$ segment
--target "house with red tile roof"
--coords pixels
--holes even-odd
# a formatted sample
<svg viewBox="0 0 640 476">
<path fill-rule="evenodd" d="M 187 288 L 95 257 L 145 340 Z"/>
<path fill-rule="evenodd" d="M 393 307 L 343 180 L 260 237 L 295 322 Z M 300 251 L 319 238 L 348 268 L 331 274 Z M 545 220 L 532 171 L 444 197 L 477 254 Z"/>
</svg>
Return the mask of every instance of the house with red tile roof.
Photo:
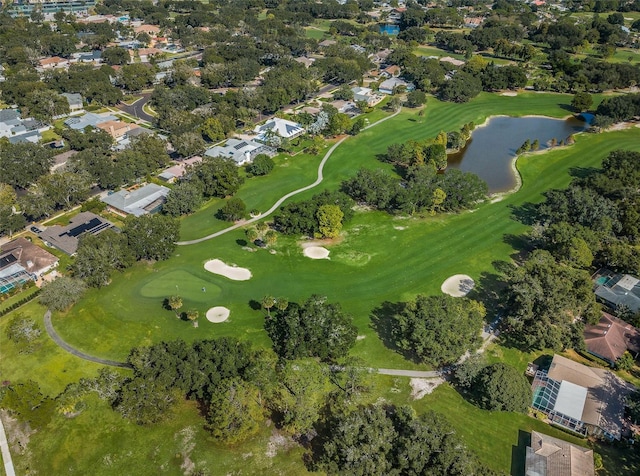
<svg viewBox="0 0 640 476">
<path fill-rule="evenodd" d="M 628 350 L 637 357 L 640 352 L 640 331 L 630 324 L 607 313 L 603 313 L 600 321 L 595 325 L 590 325 L 586 326 L 584 333 L 585 344 L 588 352 L 608 362 L 613 366 L 617 360 Z"/>
</svg>

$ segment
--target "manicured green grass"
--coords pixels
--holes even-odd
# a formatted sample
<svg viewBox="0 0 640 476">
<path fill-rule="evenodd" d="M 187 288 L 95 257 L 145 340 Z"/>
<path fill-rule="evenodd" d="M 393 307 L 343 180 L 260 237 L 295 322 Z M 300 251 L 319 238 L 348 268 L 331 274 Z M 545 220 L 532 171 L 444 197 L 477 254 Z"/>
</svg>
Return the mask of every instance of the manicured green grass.
<svg viewBox="0 0 640 476">
<path fill-rule="evenodd" d="M 506 412 L 492 412 L 480 409 L 466 401 L 448 384 L 443 384 L 421 400 L 414 402 L 413 406 L 420 412 L 431 410 L 444 414 L 469 448 L 477 454 L 481 461 L 494 470 L 499 470 L 507 473 L 511 472 L 513 462 L 514 466 L 523 469 L 525 461 L 517 453 L 513 447 L 519 444 L 519 432 L 529 433 L 534 430 L 586 447 L 586 440 L 580 439 L 540 421 L 523 414 Z"/>
<path fill-rule="evenodd" d="M 524 182 L 523 189 L 500 202 L 483 204 L 475 211 L 451 216 L 399 219 L 380 212 L 359 213 L 346 228 L 341 242 L 331 246 L 332 259 L 315 261 L 303 257 L 295 238 L 281 237 L 273 255 L 263 249 L 252 252 L 246 251 L 243 230 L 238 230 L 197 245 L 179 247 L 174 258 L 150 267 L 140 266 L 116 276 L 109 287 L 99 291 L 93 290 L 66 316 L 54 316 L 54 322 L 64 338 L 85 351 L 123 360 L 132 346 L 178 337 L 189 340 L 220 335 L 234 335 L 262 345 L 269 345 L 264 331 L 262 311 L 252 309 L 250 303 L 268 294 L 301 301 L 313 293 L 324 295 L 353 315 L 362 338 L 353 351 L 374 367 L 415 366 L 384 346 L 371 326 L 370 315 L 373 308 L 385 301 L 407 300 L 419 293 L 439 293 L 440 285 L 451 274 L 466 273 L 477 279 L 491 270 L 495 260 L 506 261 L 515 252 L 507 237 L 521 234 L 527 227 L 512 219 L 512 207 L 540 200 L 542 190 L 566 186 L 570 179 L 569 170 L 576 167 L 597 166 L 610 150 L 617 148 L 640 149 L 640 129 L 579 137 L 574 146 L 523 158 L 518 163 Z M 423 120 L 419 123 L 416 111 L 408 111 L 347 141 L 338 148 L 325 167 L 325 182 L 319 187 L 296 198 L 305 198 L 326 188 L 334 189 L 360 167 L 378 168 L 390 167 L 375 159 L 390 143 L 435 136 L 441 130 L 454 130 L 470 120 L 480 124 L 490 114 L 522 115 L 535 113 L 558 117 L 566 115 L 570 95 L 524 94 L 516 98 L 484 94 L 469 104 L 446 104 L 430 99 Z M 171 274 L 178 268 L 221 290 L 217 296 L 202 296 L 201 281 L 179 291 L 185 298 L 184 308 L 196 307 L 203 315 L 210 306 L 223 305 L 233 310 L 229 322 L 214 325 L 204 321 L 197 330 L 162 308 L 162 295 L 148 296 L 141 292 L 152 282 L 172 281 Z M 282 194 L 314 181 L 318 157 L 296 156 L 287 168 L 282 164 L 268 177 L 250 179 L 239 193 L 249 208 L 266 209 Z M 203 263 L 211 257 L 251 269 L 253 276 L 249 282 L 235 282 L 203 271 Z M 217 206 L 212 205 L 183 221 L 183 238 L 193 238 L 223 228 L 224 222 L 208 229 Z M 167 295 L 175 291 L 167 284 Z"/>
<path fill-rule="evenodd" d="M 35 285 L 31 287 L 27 288 L 20 292 L 6 299 L 7 300 L 0 301 L 0 312 L 10 307 L 11 305 L 31 296 L 36 293 L 38 289 Z"/>
<path fill-rule="evenodd" d="M 640 150 L 640 129 L 579 136 L 575 145 L 521 158 L 517 163 L 523 179 L 522 190 L 496 203 L 484 203 L 475 211 L 451 216 L 395 218 L 381 212 L 361 212 L 347 225 L 341 241 L 329 246 L 331 259 L 314 261 L 303 257 L 297 238 L 280 236 L 273 255 L 266 249 L 247 250 L 242 229 L 197 245 L 180 247 L 170 260 L 153 264 L 141 264 L 115 277 L 107 289 L 91 290 L 68 314 L 54 314 L 54 324 L 66 341 L 91 354 L 124 360 L 131 347 L 176 338 L 191 340 L 232 335 L 261 347 L 270 345 L 263 328 L 264 313 L 252 308 L 266 293 L 299 301 L 314 293 L 325 295 L 352 315 L 362 337 L 352 352 L 373 367 L 398 368 L 426 368 L 409 362 L 385 347 L 371 326 L 370 311 L 384 301 L 407 300 L 419 293 L 439 293 L 442 281 L 452 274 L 465 273 L 476 279 L 494 271 L 493 262 L 510 260 L 516 252 L 509 237 L 523 233 L 528 228 L 513 219 L 513 207 L 542 200 L 542 191 L 567 185 L 575 168 L 598 166 L 609 151 L 619 148 Z M 182 459 L 170 457 L 178 453 L 179 431 L 187 426 L 195 426 L 198 443 L 191 460 L 219 468 L 222 475 L 243 468 L 243 474 L 257 474 L 263 463 L 267 471 L 280 474 L 304 474 L 298 450 L 266 462 L 263 458 L 268 432 L 238 449 L 210 445 L 201 431 L 202 421 L 191 408 L 181 408 L 173 421 L 146 430 L 124 422 L 101 403 L 74 420 L 55 421 L 51 430 L 33 437 L 33 449 L 38 452 L 42 474 L 56 474 L 71 467 L 81 474 L 93 463 L 92 474 L 117 474 L 126 460 L 134 466 L 124 472 L 155 475 L 162 464 L 168 474 L 177 474 Z M 430 98 L 423 119 L 414 111 L 403 111 L 399 116 L 342 143 L 325 167 L 323 185 L 292 200 L 300 200 L 327 188 L 334 189 L 360 167 L 391 168 L 375 158 L 393 143 L 436 136 L 437 132 L 456 130 L 469 121 L 479 124 L 493 114 L 567 116 L 571 96 L 529 93 L 511 97 L 483 94 L 468 104 L 445 104 Z M 518 430 L 536 429 L 558 436 L 545 424 L 521 415 L 484 412 L 464 402 L 454 390 L 445 385 L 414 405 L 420 412 L 430 408 L 445 414 L 470 448 L 495 469 L 510 470 L 511 446 L 518 444 Z M 50 342 L 51 354 L 24 356 L 11 353 L 9 345 L 1 345 L 3 380 L 30 374 L 50 391 L 58 391 L 68 382 L 96 371 L 92 364 L 71 360 L 79 365 L 64 373 L 68 356 Z M 279 196 L 314 181 L 319 157 L 299 156 L 281 161 L 270 176 L 248 180 L 238 194 L 250 208 L 268 209 Z M 162 301 L 177 290 L 184 300 L 184 309 L 197 308 L 203 316 L 208 306 L 223 305 L 232 309 L 229 321 L 214 325 L 201 318 L 199 329 L 175 318 L 174 313 L 163 308 Z M 194 238 L 226 227 L 211 217 L 222 201 L 210 203 L 204 210 L 183 220 L 183 239 Z M 238 283 L 204 271 L 203 263 L 213 257 L 251 269 L 252 280 Z M 495 346 L 488 351 L 489 360 L 505 360 L 521 369 L 532 356 Z M 394 402 L 406 401 L 406 389 L 394 397 L 386 395 Z M 39 306 L 32 304 L 35 315 L 44 313 Z M 54 426 L 61 438 L 51 438 Z"/>
<path fill-rule="evenodd" d="M 48 337 L 44 328 L 43 317 L 46 309 L 35 300 L 20 308 L 16 311 L 0 318 L 0 369 L 0 381 L 18 381 L 33 380 L 39 383 L 43 393 L 55 396 L 63 390 L 67 384 L 78 381 L 80 377 L 94 376 L 101 366 L 75 357 L 60 348 Z M 38 325 L 42 333 L 37 342 L 37 350 L 30 354 L 20 354 L 17 346 L 6 337 L 6 329 L 11 319 L 18 314 L 33 319 Z"/>
</svg>

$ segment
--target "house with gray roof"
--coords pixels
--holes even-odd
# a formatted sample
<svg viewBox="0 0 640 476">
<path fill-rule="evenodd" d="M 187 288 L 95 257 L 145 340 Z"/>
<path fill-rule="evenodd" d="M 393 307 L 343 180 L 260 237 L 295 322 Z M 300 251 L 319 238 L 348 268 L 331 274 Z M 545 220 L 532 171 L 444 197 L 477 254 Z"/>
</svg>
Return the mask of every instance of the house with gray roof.
<svg viewBox="0 0 640 476">
<path fill-rule="evenodd" d="M 380 84 L 378 89 L 381 93 L 388 94 L 393 94 L 394 90 L 399 87 L 405 87 L 408 92 L 415 90 L 415 84 L 408 82 L 401 78 L 396 77 L 392 77 L 384 81 Z"/>
<path fill-rule="evenodd" d="M 81 116 L 70 117 L 64 121 L 64 124 L 71 129 L 76 130 L 83 131 L 87 127 L 96 128 L 98 124 L 110 121 L 116 121 L 119 119 L 113 115 L 105 114 L 98 114 L 89 112 Z"/>
<path fill-rule="evenodd" d="M 305 129 L 300 124 L 284 119 L 274 117 L 266 122 L 262 125 L 257 126 L 254 130 L 258 135 L 255 140 L 262 141 L 267 140 L 269 133 L 274 133 L 281 138 L 292 139 L 304 133 Z"/>
<path fill-rule="evenodd" d="M 597 299 L 613 309 L 619 306 L 626 306 L 631 312 L 635 313 L 640 311 L 640 279 L 627 274 L 623 275 L 610 273 L 611 274 L 601 276 L 596 279 L 596 283 L 595 294 Z"/>
<path fill-rule="evenodd" d="M 160 210 L 165 201 L 170 189 L 163 186 L 152 183 L 143 186 L 134 190 L 121 190 L 100 199 L 107 204 L 108 210 L 121 216 L 134 215 L 136 217 L 151 213 L 155 213 Z"/>
<path fill-rule="evenodd" d="M 40 122 L 32 119 L 21 119 L 19 110 L 14 109 L 5 109 L 0 111 L 0 137 L 7 137 L 11 143 L 29 142 L 36 143 L 41 139 L 40 131 L 48 129 L 48 127 Z"/>
<path fill-rule="evenodd" d="M 233 160 L 239 166 L 245 165 L 252 162 L 255 157 L 260 154 L 265 154 L 272 157 L 276 154 L 276 149 L 260 143 L 250 140 L 243 140 L 231 138 L 222 146 L 217 145 L 207 150 L 204 155 L 210 157 L 221 157 Z"/>
<path fill-rule="evenodd" d="M 114 224 L 95 214 L 90 212 L 82 212 L 72 218 L 67 226 L 54 225 L 45 229 L 39 236 L 48 246 L 54 247 L 69 255 L 75 254 L 77 250 L 80 237 L 87 233 L 97 235 L 103 231 L 111 228 L 115 229 Z"/>
<path fill-rule="evenodd" d="M 75 93 L 62 93 L 61 95 L 66 99 L 69 105 L 70 111 L 72 113 L 83 110 L 84 106 L 83 105 L 83 99 L 81 94 Z"/>
</svg>

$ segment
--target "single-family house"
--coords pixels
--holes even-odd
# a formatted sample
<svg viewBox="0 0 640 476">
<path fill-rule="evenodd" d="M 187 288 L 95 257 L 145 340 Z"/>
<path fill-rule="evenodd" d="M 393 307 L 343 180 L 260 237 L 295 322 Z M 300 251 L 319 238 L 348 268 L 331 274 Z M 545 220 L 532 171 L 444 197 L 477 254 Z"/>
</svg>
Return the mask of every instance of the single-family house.
<svg viewBox="0 0 640 476">
<path fill-rule="evenodd" d="M 400 78 L 393 77 L 382 82 L 379 86 L 379 92 L 386 94 L 393 94 L 396 88 L 404 87 L 406 91 L 412 91 L 415 89 L 415 85 Z"/>
<path fill-rule="evenodd" d="M 471 29 L 477 28 L 483 23 L 484 19 L 483 17 L 464 17 L 464 24 L 465 28 L 473 28 Z"/>
<path fill-rule="evenodd" d="M 321 48 L 325 48 L 336 44 L 338 42 L 336 41 L 327 39 L 320 42 L 318 44 Z"/>
<path fill-rule="evenodd" d="M 163 186 L 152 183 L 143 186 L 134 190 L 121 190 L 102 198 L 101 201 L 107 204 L 107 209 L 116 214 L 123 216 L 131 215 L 140 216 L 151 213 L 156 213 L 160 210 L 165 201 L 170 189 Z"/>
<path fill-rule="evenodd" d="M 239 166 L 245 165 L 252 162 L 255 157 L 260 154 L 265 154 L 271 157 L 276 154 L 276 149 L 260 143 L 250 140 L 242 140 L 233 138 L 228 140 L 223 146 L 215 146 L 207 150 L 204 155 L 210 157 L 221 157 L 231 159 Z"/>
<path fill-rule="evenodd" d="M 67 100 L 71 113 L 77 112 L 78 111 L 82 111 L 84 107 L 83 104 L 83 99 L 81 94 L 75 93 L 62 93 L 61 95 Z"/>
<path fill-rule="evenodd" d="M 546 414 L 551 423 L 584 435 L 594 435 L 619 440 L 626 429 L 624 418 L 625 399 L 634 390 L 634 386 L 622 380 L 608 370 L 588 367 L 559 355 L 554 355 L 550 368 L 537 370 L 532 384 L 533 398 L 532 407 Z"/>
<path fill-rule="evenodd" d="M 275 117 L 267 121 L 265 124 L 257 126 L 254 130 L 258 135 L 255 140 L 264 141 L 268 138 L 269 134 L 277 134 L 280 138 L 292 139 L 304 133 L 305 129 L 299 124 L 288 120 Z"/>
<path fill-rule="evenodd" d="M 0 246 L 0 256 L 5 256 L 12 255 L 15 259 L 15 263 L 23 268 L 34 280 L 58 266 L 59 259 L 57 257 L 23 237 L 19 237 Z"/>
<path fill-rule="evenodd" d="M 396 65 L 390 65 L 382 70 L 380 75 L 388 78 L 392 78 L 397 77 L 400 75 L 401 71 L 400 67 Z"/>
<path fill-rule="evenodd" d="M 87 127 L 96 128 L 100 124 L 109 121 L 116 121 L 119 119 L 113 115 L 105 114 L 98 114 L 89 112 L 81 116 L 77 116 L 71 117 L 65 120 L 64 124 L 71 129 L 83 131 Z"/>
<path fill-rule="evenodd" d="M 530 446 L 526 447 L 525 471 L 524 476 L 595 476 L 594 458 L 593 450 L 570 443 L 532 430 Z"/>
<path fill-rule="evenodd" d="M 39 63 L 40 68 L 44 70 L 50 70 L 58 68 L 64 68 L 69 66 L 69 60 L 56 56 L 53 57 L 45 58 L 40 60 Z"/>
<path fill-rule="evenodd" d="M 150 61 L 150 58 L 163 52 L 161 50 L 153 47 L 148 48 L 140 48 L 136 50 L 140 59 L 141 63 L 146 63 Z M 135 53 L 131 50 L 130 53 L 132 55 Z"/>
<path fill-rule="evenodd" d="M 65 166 L 70 158 L 77 154 L 79 151 L 72 150 L 68 150 L 68 151 L 58 154 L 53 157 L 54 162 L 50 170 L 52 172 Z"/>
<path fill-rule="evenodd" d="M 606 272 L 596 278 L 596 284 L 595 293 L 597 299 L 613 309 L 619 306 L 626 306 L 630 311 L 635 313 L 640 311 L 640 281 L 637 277 L 626 274 L 615 274 Z"/>
<path fill-rule="evenodd" d="M 354 95 L 354 102 L 365 101 L 369 107 L 373 107 L 381 101 L 382 101 L 383 97 L 374 93 L 372 89 L 364 87 L 353 87 L 352 91 Z"/>
<path fill-rule="evenodd" d="M 111 120 L 97 124 L 97 128 L 105 131 L 111 135 L 114 140 L 118 140 L 124 137 L 128 133 L 134 129 L 140 127 L 136 124 L 133 124 L 118 120 Z"/>
<path fill-rule="evenodd" d="M 69 224 L 65 226 L 56 225 L 49 227 L 40 233 L 40 237 L 47 245 L 58 249 L 71 256 L 76 253 L 80 237 L 86 233 L 96 235 L 107 229 L 115 228 L 112 223 L 93 213 L 89 212 L 82 212 L 70 220 Z"/>
<path fill-rule="evenodd" d="M 307 68 L 308 68 L 315 62 L 315 58 L 301 57 L 298 57 L 294 58 L 294 62 L 295 61 L 302 64 Z"/>
<path fill-rule="evenodd" d="M 584 338 L 587 351 L 592 354 L 608 362 L 613 366 L 616 362 L 626 351 L 630 351 L 636 357 L 640 352 L 640 331 L 630 324 L 607 313 L 602 313 L 602 317 L 598 323 L 594 325 L 586 325 L 584 332 Z"/>
<path fill-rule="evenodd" d="M 202 162 L 203 158 L 199 156 L 195 156 L 178 162 L 176 162 L 170 167 L 161 172 L 158 177 L 165 181 L 169 183 L 174 183 L 178 179 L 182 177 L 187 172 L 187 168 Z"/>
<path fill-rule="evenodd" d="M 40 122 L 32 119 L 21 119 L 19 111 L 14 109 L 5 109 L 0 111 L 0 137 L 7 137 L 10 143 L 23 143 L 25 142 L 38 143 L 42 137 L 40 132 L 49 128 Z"/>
<path fill-rule="evenodd" d="M 156 25 L 143 24 L 136 27 L 134 27 L 134 30 L 135 34 L 144 33 L 148 34 L 152 38 L 157 36 L 160 32 L 160 27 Z"/>
<path fill-rule="evenodd" d="M 76 53 L 73 55 L 73 59 L 77 62 L 83 63 L 87 63 L 100 64 L 102 61 L 102 54 L 101 50 L 94 50 L 90 52 L 86 52 Z"/>
</svg>

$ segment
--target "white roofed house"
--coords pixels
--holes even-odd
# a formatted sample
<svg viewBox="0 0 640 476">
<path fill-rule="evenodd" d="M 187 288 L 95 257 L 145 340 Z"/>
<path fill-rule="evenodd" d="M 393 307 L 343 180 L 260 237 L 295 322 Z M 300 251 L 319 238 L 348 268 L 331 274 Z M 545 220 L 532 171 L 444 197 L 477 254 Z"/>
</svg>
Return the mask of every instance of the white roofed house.
<svg viewBox="0 0 640 476">
<path fill-rule="evenodd" d="M 623 381 L 610 371 L 597 368 L 592 368 L 555 354 L 548 370 L 537 370 L 532 384 L 533 396 L 532 407 L 546 414 L 552 424 L 566 428 L 574 432 L 586 435 L 605 436 L 619 441 L 625 429 L 624 414 L 626 396 L 633 391 L 633 386 Z"/>
<path fill-rule="evenodd" d="M 131 215 L 140 216 L 151 213 L 155 213 L 160 210 L 165 201 L 170 189 L 163 186 L 151 183 L 134 190 L 122 190 L 102 198 L 101 201 L 107 204 L 108 210 L 116 214 L 123 216 Z"/>
<path fill-rule="evenodd" d="M 382 101 L 383 97 L 374 93 L 371 88 L 361 87 L 353 87 L 352 91 L 354 95 L 354 101 L 365 101 L 369 107 L 373 107 L 381 101 Z"/>
<path fill-rule="evenodd" d="M 267 121 L 265 124 L 257 126 L 254 130 L 258 135 L 255 140 L 269 143 L 271 137 L 276 136 L 286 139 L 292 139 L 304 133 L 305 129 L 299 124 L 288 120 L 275 117 Z"/>
<path fill-rule="evenodd" d="M 245 165 L 252 162 L 255 157 L 260 154 L 265 154 L 271 157 L 276 154 L 276 149 L 267 145 L 250 140 L 242 140 L 233 138 L 228 140 L 223 146 L 216 145 L 205 152 L 205 156 L 212 157 L 221 157 L 231 159 L 239 166 Z"/>
</svg>

